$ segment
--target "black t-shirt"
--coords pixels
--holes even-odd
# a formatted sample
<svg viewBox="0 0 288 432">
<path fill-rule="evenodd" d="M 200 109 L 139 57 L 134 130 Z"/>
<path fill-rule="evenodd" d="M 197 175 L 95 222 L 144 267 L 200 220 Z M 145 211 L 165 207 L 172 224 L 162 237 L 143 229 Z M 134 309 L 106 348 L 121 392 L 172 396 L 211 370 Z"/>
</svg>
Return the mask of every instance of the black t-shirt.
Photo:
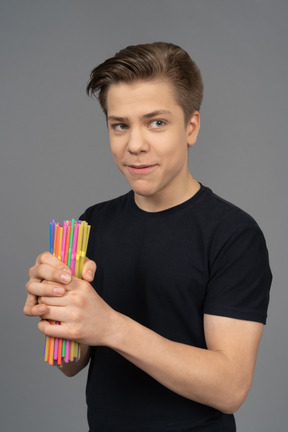
<svg viewBox="0 0 288 432">
<path fill-rule="evenodd" d="M 206 349 L 203 324 L 204 313 L 266 323 L 271 277 L 265 240 L 256 222 L 245 212 L 217 196 L 208 187 L 202 186 L 199 192 L 189 200 L 175 207 L 160 212 L 150 213 L 139 209 L 135 203 L 133 191 L 116 199 L 90 207 L 80 218 L 92 225 L 87 255 L 98 264 L 93 287 L 111 307 L 171 340 Z M 114 351 L 105 347 L 93 347 L 86 390 L 90 431 L 120 432 L 211 431 L 235 431 L 234 417 L 180 396 L 169 390 Z"/>
</svg>

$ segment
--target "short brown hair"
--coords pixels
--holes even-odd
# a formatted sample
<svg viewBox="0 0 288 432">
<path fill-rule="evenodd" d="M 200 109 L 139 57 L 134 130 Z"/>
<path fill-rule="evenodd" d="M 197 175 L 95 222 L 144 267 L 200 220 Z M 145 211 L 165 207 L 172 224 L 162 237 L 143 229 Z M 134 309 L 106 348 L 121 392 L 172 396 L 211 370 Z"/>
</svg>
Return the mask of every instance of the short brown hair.
<svg viewBox="0 0 288 432">
<path fill-rule="evenodd" d="M 184 49 L 171 43 L 161 42 L 156 42 L 149 44 L 142 44 L 130 46 L 120 51 L 92 70 L 90 76 L 90 80 L 87 86 L 86 91 L 89 96 L 97 95 L 100 104 L 107 117 L 107 93 L 111 85 L 122 82 L 129 83 L 139 80 L 148 81 L 157 78 L 162 78 L 166 79 L 171 83 L 175 90 L 175 97 L 177 102 L 182 108 L 184 112 L 185 122 L 188 122 L 194 111 L 199 111 L 203 96 L 203 85 L 200 70 Z"/>
</svg>

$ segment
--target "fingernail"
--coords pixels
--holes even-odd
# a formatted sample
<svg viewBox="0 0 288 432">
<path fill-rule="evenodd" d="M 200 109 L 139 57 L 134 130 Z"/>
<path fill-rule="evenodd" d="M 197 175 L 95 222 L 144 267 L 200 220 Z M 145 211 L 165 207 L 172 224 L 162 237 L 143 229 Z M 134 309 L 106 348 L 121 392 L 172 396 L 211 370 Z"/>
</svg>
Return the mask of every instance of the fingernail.
<svg viewBox="0 0 288 432">
<path fill-rule="evenodd" d="M 94 277 L 94 272 L 90 270 L 87 270 L 87 275 L 92 281 Z"/>
<path fill-rule="evenodd" d="M 67 283 L 70 282 L 71 278 L 70 274 L 68 273 L 62 273 L 61 275 L 61 279 L 62 281 Z"/>
<path fill-rule="evenodd" d="M 39 306 L 37 310 L 39 314 L 40 314 L 44 313 L 46 308 L 44 307 L 46 306 Z"/>
<path fill-rule="evenodd" d="M 54 294 L 59 296 L 63 295 L 65 291 L 64 288 L 59 287 L 55 287 L 57 288 L 54 288 Z"/>
</svg>

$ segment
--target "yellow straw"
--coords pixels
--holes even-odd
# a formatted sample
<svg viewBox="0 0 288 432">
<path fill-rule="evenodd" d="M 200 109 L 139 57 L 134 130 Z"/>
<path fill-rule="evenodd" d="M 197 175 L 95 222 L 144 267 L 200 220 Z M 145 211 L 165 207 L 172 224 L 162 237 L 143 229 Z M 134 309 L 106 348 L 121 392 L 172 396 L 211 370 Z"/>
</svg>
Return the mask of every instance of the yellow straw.
<svg viewBox="0 0 288 432">
<path fill-rule="evenodd" d="M 56 251 L 57 256 L 60 261 L 61 259 L 62 244 L 63 234 L 63 228 L 61 225 L 59 228 L 60 231 L 59 234 L 58 251 Z"/>
<path fill-rule="evenodd" d="M 89 224 L 87 227 L 87 231 L 85 239 L 85 243 L 83 243 L 83 245 L 84 259 L 86 256 L 87 250 L 89 237 L 90 233 L 91 227 Z"/>
<path fill-rule="evenodd" d="M 73 361 L 75 357 L 75 348 L 77 344 L 75 341 L 71 341 L 71 345 L 70 356 L 70 361 Z"/>
<path fill-rule="evenodd" d="M 79 226 L 78 237 L 77 246 L 76 257 L 75 272 L 75 276 L 79 278 L 81 276 L 79 273 L 79 268 L 81 251 L 82 247 L 83 233 L 83 222 L 81 222 L 81 223 Z"/>
<path fill-rule="evenodd" d="M 48 360 L 49 364 L 52 365 L 54 364 L 54 348 L 55 338 L 53 337 L 51 337 L 51 343 L 50 356 Z"/>
<path fill-rule="evenodd" d="M 80 277 L 82 276 L 82 272 L 84 264 L 85 257 L 84 250 L 84 245 L 86 241 L 87 235 L 87 222 L 83 221 L 83 237 L 80 254 L 80 260 L 79 269 Z"/>
<path fill-rule="evenodd" d="M 48 350 L 49 342 L 49 338 L 50 337 L 46 336 L 45 351 L 44 361 L 46 361 L 47 363 L 48 359 Z"/>
</svg>

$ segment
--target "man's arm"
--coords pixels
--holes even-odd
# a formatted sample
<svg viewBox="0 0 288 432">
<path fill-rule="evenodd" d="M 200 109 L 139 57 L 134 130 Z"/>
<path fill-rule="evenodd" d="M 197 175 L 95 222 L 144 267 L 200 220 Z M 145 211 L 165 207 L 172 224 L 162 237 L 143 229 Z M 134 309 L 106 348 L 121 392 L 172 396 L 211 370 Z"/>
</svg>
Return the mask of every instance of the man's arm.
<svg viewBox="0 0 288 432">
<path fill-rule="evenodd" d="M 36 264 L 30 271 L 30 280 L 27 285 L 28 296 L 36 296 L 40 297 L 40 305 L 26 305 L 23 312 L 29 315 L 39 315 L 39 308 L 43 308 L 41 315 L 42 319 L 37 326 L 47 336 L 61 337 L 74 340 L 85 345 L 110 347 L 153 377 L 166 387 L 183 396 L 195 401 L 215 408 L 226 413 L 235 412 L 244 401 L 251 385 L 263 324 L 211 315 L 204 315 L 204 326 L 207 349 L 202 349 L 169 340 L 113 309 L 99 296 L 90 284 L 88 274 L 85 281 L 70 276 L 65 282 L 62 264 L 56 262 L 57 258 L 47 253 L 39 256 Z M 86 263 L 85 271 L 91 270 L 95 272 L 96 266 L 91 260 Z M 61 326 L 49 325 L 49 320 L 61 322 Z M 63 289 L 64 293 L 55 295 L 57 288 Z"/>
<path fill-rule="evenodd" d="M 74 376 L 87 366 L 87 363 L 88 365 L 90 359 L 91 351 L 89 346 L 84 344 L 80 344 L 80 348 L 81 352 L 80 358 L 77 362 L 73 361 L 68 363 L 63 363 L 63 365 L 59 368 L 58 368 L 62 373 L 68 377 L 72 377 Z"/>
<path fill-rule="evenodd" d="M 201 349 L 168 340 L 122 315 L 122 324 L 118 326 L 118 330 L 109 344 L 119 353 L 153 377 L 158 381 L 176 393 L 200 403 L 213 407 L 225 413 L 234 413 L 244 401 L 251 386 L 258 349 L 263 327 L 260 323 L 245 321 L 210 315 L 204 315 L 205 335 L 208 349 Z"/>
</svg>

